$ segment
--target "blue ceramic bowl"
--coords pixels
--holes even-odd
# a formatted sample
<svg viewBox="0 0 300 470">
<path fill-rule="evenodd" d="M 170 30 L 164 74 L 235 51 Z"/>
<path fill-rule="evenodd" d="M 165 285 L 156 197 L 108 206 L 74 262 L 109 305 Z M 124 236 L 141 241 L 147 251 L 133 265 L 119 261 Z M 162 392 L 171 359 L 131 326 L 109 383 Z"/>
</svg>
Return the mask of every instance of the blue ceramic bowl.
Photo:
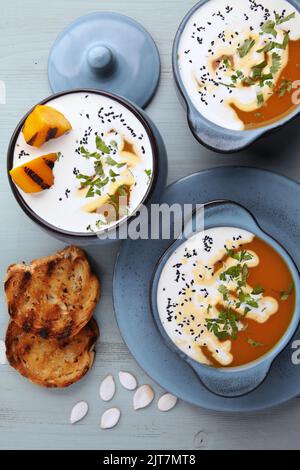
<svg viewBox="0 0 300 470">
<path fill-rule="evenodd" d="M 37 104 L 45 104 L 55 98 L 76 92 L 91 93 L 103 95 L 117 101 L 130 110 L 140 121 L 148 134 L 152 148 L 153 156 L 153 170 L 148 190 L 135 213 L 120 223 L 116 225 L 117 238 L 122 238 L 122 227 L 125 223 L 129 224 L 135 217 L 141 205 L 148 205 L 152 203 L 158 203 L 160 196 L 165 188 L 167 179 L 167 155 L 164 143 L 160 134 L 156 126 L 143 110 L 121 97 L 108 92 L 91 89 L 74 89 L 55 94 L 45 99 Z M 35 213 L 25 201 L 13 182 L 9 172 L 13 166 L 13 161 L 15 145 L 27 117 L 33 110 L 35 105 L 22 119 L 15 130 L 9 144 L 7 156 L 7 173 L 11 189 L 17 202 L 26 215 L 49 234 L 62 241 L 67 244 L 77 244 L 82 246 L 86 246 L 96 244 L 106 244 L 115 241 L 109 238 L 99 238 L 95 233 L 79 233 L 66 231 L 49 224 Z"/>
<path fill-rule="evenodd" d="M 272 132 L 278 129 L 299 116 L 300 112 L 300 106 L 283 118 L 267 126 L 251 130 L 235 131 L 224 128 L 217 125 L 203 117 L 193 104 L 186 90 L 181 78 L 178 63 L 178 53 L 179 45 L 182 33 L 187 23 L 196 11 L 209 0 L 200 0 L 186 15 L 180 25 L 174 40 L 172 57 L 173 71 L 174 76 L 177 87 L 180 100 L 187 111 L 187 118 L 190 129 L 196 139 L 205 146 L 214 151 L 224 153 L 230 153 L 237 152 L 248 147 L 263 136 Z M 300 11 L 300 4 L 299 0 L 288 0 L 296 9 Z"/>
<path fill-rule="evenodd" d="M 212 392 L 223 397 L 235 397 L 247 394 L 259 386 L 265 379 L 274 360 L 291 340 L 298 327 L 300 319 L 300 282 L 299 273 L 292 259 L 282 246 L 260 228 L 256 221 L 249 211 L 240 205 L 229 201 L 217 201 L 205 205 L 205 229 L 220 227 L 235 227 L 249 231 L 273 247 L 276 251 L 285 261 L 291 273 L 295 285 L 296 301 L 294 314 L 287 330 L 278 343 L 267 353 L 255 361 L 239 367 L 216 368 L 201 364 L 188 356 L 178 348 L 165 331 L 160 319 L 157 303 L 157 290 L 160 277 L 166 263 L 175 250 L 192 235 L 195 224 L 195 215 L 190 219 L 185 228 L 183 238 L 174 242 L 167 250 L 159 261 L 152 280 L 151 297 L 151 307 L 157 326 L 170 348 L 177 352 L 180 357 L 193 369 L 203 384 Z"/>
</svg>

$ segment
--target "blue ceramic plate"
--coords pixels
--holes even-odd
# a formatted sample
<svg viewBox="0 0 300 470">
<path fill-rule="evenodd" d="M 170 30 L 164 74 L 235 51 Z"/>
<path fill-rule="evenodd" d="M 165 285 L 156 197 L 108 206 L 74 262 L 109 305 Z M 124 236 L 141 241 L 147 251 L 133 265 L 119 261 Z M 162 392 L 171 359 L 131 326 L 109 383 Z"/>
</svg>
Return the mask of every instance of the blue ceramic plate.
<svg viewBox="0 0 300 470">
<path fill-rule="evenodd" d="M 132 354 L 149 375 L 164 388 L 180 398 L 193 404 L 210 409 L 224 411 L 246 411 L 263 409 L 283 403 L 300 393 L 300 375 L 298 367 L 292 364 L 291 358 L 293 351 L 290 343 L 284 351 L 276 358 L 266 379 L 256 390 L 242 397 L 226 398 L 215 395 L 203 386 L 190 366 L 173 351 L 167 345 L 156 326 L 151 310 L 150 301 L 150 292 L 152 277 L 158 261 L 173 240 L 133 241 L 129 240 L 123 243 L 116 263 L 113 284 L 115 312 L 121 333 Z M 169 204 L 178 203 L 205 203 L 213 200 L 230 199 L 243 205 L 252 212 L 261 228 L 284 246 L 299 268 L 300 264 L 299 244 L 300 240 L 300 185 L 282 176 L 267 171 L 243 167 L 227 167 L 208 170 L 183 178 L 166 189 L 161 201 Z M 299 329 L 293 339 L 300 339 Z"/>
<path fill-rule="evenodd" d="M 161 321 L 157 299 L 158 287 L 162 273 L 170 257 L 179 247 L 195 234 L 194 230 L 196 213 L 187 221 L 183 235 L 170 246 L 160 259 L 155 271 L 151 288 L 151 308 L 159 330 L 171 348 L 185 360 L 195 371 L 204 385 L 215 394 L 225 397 L 234 397 L 244 395 L 252 391 L 261 384 L 268 374 L 273 361 L 292 339 L 299 325 L 300 315 L 300 280 L 298 271 L 288 254 L 276 241 L 261 230 L 253 216 L 242 205 L 226 201 L 215 201 L 205 206 L 204 223 L 205 230 L 217 227 L 237 227 L 248 231 L 267 243 L 284 259 L 292 276 L 296 295 L 296 303 L 293 318 L 285 333 L 277 344 L 264 355 L 254 361 L 239 367 L 229 367 L 225 369 L 211 367 L 196 361 L 181 350 L 169 337 Z"/>
</svg>

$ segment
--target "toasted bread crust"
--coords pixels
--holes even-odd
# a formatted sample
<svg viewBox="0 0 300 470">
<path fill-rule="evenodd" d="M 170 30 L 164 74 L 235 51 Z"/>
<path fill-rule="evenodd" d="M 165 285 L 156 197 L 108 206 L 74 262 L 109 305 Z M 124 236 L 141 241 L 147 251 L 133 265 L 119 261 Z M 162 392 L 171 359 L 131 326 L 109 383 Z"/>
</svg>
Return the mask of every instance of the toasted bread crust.
<svg viewBox="0 0 300 470">
<path fill-rule="evenodd" d="M 92 272 L 84 251 L 73 245 L 53 255 L 32 261 L 29 266 L 24 263 L 11 265 L 8 269 L 4 284 L 9 313 L 14 322 L 26 332 L 40 335 L 44 338 L 64 339 L 77 334 L 88 322 L 92 316 L 100 296 L 100 284 L 97 278 Z"/>
<path fill-rule="evenodd" d="M 89 322 L 77 335 L 70 338 L 61 340 L 51 339 L 44 339 L 37 335 L 31 333 L 27 333 L 16 324 L 15 322 L 11 321 L 8 327 L 6 337 L 6 353 L 9 364 L 16 369 L 19 373 L 33 382 L 41 386 L 51 388 L 60 388 L 67 387 L 81 379 L 89 370 L 92 366 L 95 354 L 94 346 L 99 336 L 98 324 L 92 318 Z"/>
</svg>

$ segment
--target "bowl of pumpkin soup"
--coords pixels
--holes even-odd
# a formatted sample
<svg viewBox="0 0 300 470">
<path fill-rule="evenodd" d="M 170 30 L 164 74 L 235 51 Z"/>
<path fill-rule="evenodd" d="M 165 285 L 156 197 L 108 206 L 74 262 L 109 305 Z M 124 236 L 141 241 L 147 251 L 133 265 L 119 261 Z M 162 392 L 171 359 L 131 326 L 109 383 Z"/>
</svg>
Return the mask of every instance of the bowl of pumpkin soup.
<svg viewBox="0 0 300 470">
<path fill-rule="evenodd" d="M 298 327 L 300 316 L 300 287 L 298 270 L 290 256 L 280 244 L 262 230 L 248 210 L 233 202 L 221 201 L 208 204 L 205 208 L 204 230 L 193 234 L 193 216 L 185 228 L 184 236 L 171 245 L 160 260 L 154 274 L 151 295 L 152 311 L 159 329 L 166 341 L 195 371 L 202 383 L 213 393 L 227 397 L 239 396 L 250 392 L 260 385 L 267 375 L 274 360 L 287 345 Z"/>
<path fill-rule="evenodd" d="M 292 0 L 262 0 L 258 3 L 254 0 L 201 0 L 183 19 L 176 36 L 173 48 L 173 67 L 176 84 L 187 111 L 189 125 L 195 137 L 207 147 L 220 152 L 233 152 L 245 148 L 266 133 L 278 128 L 297 116 L 300 110 L 300 81 L 300 21 L 299 2 Z"/>
<path fill-rule="evenodd" d="M 141 206 L 159 198 L 164 187 L 167 175 L 167 160 L 165 147 L 159 132 L 154 124 L 144 112 L 121 97 L 99 90 L 82 89 L 65 91 L 49 97 L 35 106 L 19 123 L 10 141 L 7 159 L 8 176 L 11 188 L 18 204 L 29 217 L 50 234 L 68 243 L 78 243 L 82 245 L 105 243 L 126 234 L 127 226 L 136 216 Z"/>
</svg>

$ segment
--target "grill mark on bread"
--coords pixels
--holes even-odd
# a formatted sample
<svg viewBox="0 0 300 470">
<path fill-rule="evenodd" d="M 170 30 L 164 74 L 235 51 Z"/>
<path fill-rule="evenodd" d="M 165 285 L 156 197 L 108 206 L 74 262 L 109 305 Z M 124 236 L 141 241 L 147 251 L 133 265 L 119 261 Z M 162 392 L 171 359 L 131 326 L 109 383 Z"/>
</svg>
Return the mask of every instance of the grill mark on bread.
<svg viewBox="0 0 300 470">
<path fill-rule="evenodd" d="M 43 327 L 45 328 L 41 328 L 38 333 L 40 337 L 44 339 L 48 339 L 49 337 L 49 328 Z"/>
<path fill-rule="evenodd" d="M 23 275 L 23 277 L 20 284 L 20 290 L 22 290 L 28 287 L 29 282 L 30 283 L 32 276 L 30 271 L 28 270 L 26 270 Z"/>
<path fill-rule="evenodd" d="M 24 322 L 22 326 L 23 331 L 27 333 L 30 333 L 31 331 L 34 319 L 33 315 L 32 318 L 27 318 Z"/>
<path fill-rule="evenodd" d="M 24 296 L 26 291 L 29 287 L 32 279 L 31 273 L 28 269 L 22 272 L 24 273 L 20 273 L 20 279 L 17 278 L 16 286 L 13 282 L 14 278 L 13 274 L 10 279 L 11 279 L 8 285 L 6 292 L 8 291 L 11 281 L 13 284 L 12 288 L 13 292 L 11 301 L 8 304 L 8 310 L 10 315 L 14 318 L 18 315 L 18 306 L 24 302 Z M 26 318 L 25 322 L 20 326 L 27 329 L 24 331 L 30 331 L 30 326 L 35 316 L 30 311 L 30 316 Z"/>
<path fill-rule="evenodd" d="M 79 248 L 71 246 L 52 256 L 35 260 L 28 267 L 24 264 L 16 265 L 9 269 L 5 283 L 5 291 L 10 315 L 19 326 L 29 332 L 49 338 L 63 338 L 76 335 L 87 323 L 91 317 L 99 299 L 100 293 L 99 281 L 92 272 L 84 252 Z"/>
<path fill-rule="evenodd" d="M 60 340 L 62 340 L 69 337 L 71 334 L 74 321 L 73 323 L 73 321 L 58 335 L 57 339 Z"/>
<path fill-rule="evenodd" d="M 57 265 L 57 261 L 56 260 L 52 260 L 48 262 L 47 267 L 47 276 L 49 276 L 50 277 Z"/>
<path fill-rule="evenodd" d="M 93 363 L 95 353 L 94 350 L 94 345 L 99 336 L 99 331 L 98 326 L 95 320 L 91 319 L 89 323 L 74 337 L 59 341 L 55 339 L 43 339 L 38 336 L 26 333 L 20 329 L 16 323 L 11 321 L 8 328 L 5 342 L 7 350 L 7 357 L 9 364 L 13 367 L 21 374 L 33 382 L 39 385 L 50 388 L 66 387 L 71 385 L 81 379 L 89 370 Z"/>
</svg>

